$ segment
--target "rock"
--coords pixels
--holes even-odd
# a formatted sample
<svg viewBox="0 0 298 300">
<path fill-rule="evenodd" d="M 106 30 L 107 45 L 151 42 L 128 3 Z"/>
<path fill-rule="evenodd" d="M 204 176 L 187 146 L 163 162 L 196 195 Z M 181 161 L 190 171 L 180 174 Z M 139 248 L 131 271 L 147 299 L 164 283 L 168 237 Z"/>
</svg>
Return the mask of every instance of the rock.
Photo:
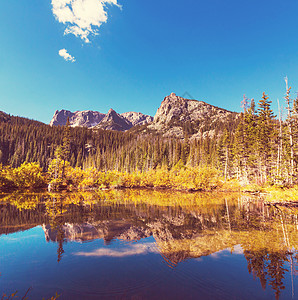
<svg viewBox="0 0 298 300">
<path fill-rule="evenodd" d="M 186 99 L 178 96 L 172 92 L 169 96 L 165 97 L 155 115 L 152 123 L 147 126 L 150 130 L 156 130 L 161 133 L 166 137 L 173 137 L 184 138 L 187 134 L 189 138 L 200 138 L 201 136 L 214 135 L 214 130 L 213 128 L 221 122 L 225 123 L 234 118 L 239 114 L 223 109 L 219 108 L 201 101 Z"/>
<path fill-rule="evenodd" d="M 72 122 L 72 126 L 75 127 L 79 126 L 82 127 L 91 127 L 96 126 L 99 122 L 103 121 L 102 120 L 105 116 L 105 114 L 96 111 L 92 111 L 88 110 L 86 111 L 80 111 L 76 112 Z"/>
<path fill-rule="evenodd" d="M 112 109 L 109 110 L 109 111 L 98 125 L 93 128 L 97 129 L 98 128 L 107 130 L 111 130 L 124 131 L 128 130 L 133 127 L 132 123 L 127 120 L 122 116 L 117 113 Z"/>
<path fill-rule="evenodd" d="M 67 110 L 63 110 L 59 111 L 57 109 L 50 123 L 51 126 L 58 126 L 58 125 L 62 126 L 66 125 L 67 119 L 68 118 L 69 118 L 70 124 L 72 127 L 92 127 L 97 125 L 105 116 L 105 114 L 99 112 L 93 111 L 88 110 L 84 111 L 71 112 Z"/>
<path fill-rule="evenodd" d="M 237 119 L 239 114 L 209 104 L 201 101 L 186 99 L 178 96 L 174 93 L 164 98 L 154 117 L 149 116 L 138 112 L 128 112 L 119 114 L 112 109 L 106 114 L 90 110 L 84 111 L 71 112 L 66 110 L 56 111 L 50 124 L 51 126 L 58 125 L 65 125 L 68 117 L 72 127 L 79 126 L 98 129 L 122 131 L 126 131 L 138 125 L 144 125 L 133 129 L 138 133 L 146 133 L 155 132 L 166 137 L 171 137 L 196 139 L 215 136 L 214 135 L 228 124 L 234 124 Z"/>
<path fill-rule="evenodd" d="M 123 117 L 133 125 L 131 126 L 144 125 L 150 123 L 153 121 L 153 117 L 148 115 L 145 115 L 139 112 L 127 112 L 120 115 Z"/>
<path fill-rule="evenodd" d="M 139 125 L 143 125 L 149 123 L 153 121 L 153 117 L 143 114 L 139 112 L 129 112 L 121 114 L 116 113 L 113 109 L 110 109 L 108 113 L 104 114 L 96 111 L 89 111 L 91 110 L 73 112 L 65 110 L 56 111 L 50 123 L 51 126 L 65 126 L 68 118 L 72 127 L 79 127 L 98 128 L 110 130 L 125 131 L 135 126 Z"/>
<path fill-rule="evenodd" d="M 66 124 L 67 120 L 67 118 L 71 119 L 73 116 L 75 114 L 67 110 L 62 110 L 60 111 L 56 110 L 52 119 L 50 122 L 50 126 L 56 126 L 60 125 L 61 126 Z"/>
</svg>

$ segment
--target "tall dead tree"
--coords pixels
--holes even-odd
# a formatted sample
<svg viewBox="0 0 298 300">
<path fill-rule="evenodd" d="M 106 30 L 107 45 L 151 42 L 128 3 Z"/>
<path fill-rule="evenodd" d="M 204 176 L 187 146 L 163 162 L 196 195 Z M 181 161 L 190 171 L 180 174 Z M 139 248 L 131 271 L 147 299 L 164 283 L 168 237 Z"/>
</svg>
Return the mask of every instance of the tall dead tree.
<svg viewBox="0 0 298 300">
<path fill-rule="evenodd" d="M 279 99 L 277 99 L 278 104 L 279 118 L 279 130 L 278 143 L 278 147 L 277 164 L 277 168 L 276 173 L 278 178 L 282 177 L 281 176 L 281 174 L 283 155 L 283 138 L 282 121 L 282 113 L 279 101 Z"/>
<path fill-rule="evenodd" d="M 286 101 L 288 114 L 287 119 L 287 124 L 289 133 L 290 151 L 290 184 L 293 184 L 294 163 L 294 157 L 293 138 L 292 118 L 292 112 L 290 95 L 291 87 L 288 87 L 288 79 L 289 78 L 285 77 L 286 89 L 286 95 L 285 99 Z"/>
</svg>

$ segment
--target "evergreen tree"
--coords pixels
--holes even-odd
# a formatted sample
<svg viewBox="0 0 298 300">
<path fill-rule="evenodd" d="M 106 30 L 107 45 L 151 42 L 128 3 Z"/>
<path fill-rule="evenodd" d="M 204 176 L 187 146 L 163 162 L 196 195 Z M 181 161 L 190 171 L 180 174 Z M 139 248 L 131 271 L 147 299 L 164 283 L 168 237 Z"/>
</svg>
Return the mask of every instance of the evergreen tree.
<svg viewBox="0 0 298 300">
<path fill-rule="evenodd" d="M 273 121 L 275 117 L 271 108 L 272 101 L 270 101 L 268 96 L 264 92 L 261 100 L 259 100 L 258 106 L 259 106 L 258 110 L 257 127 L 257 148 L 259 160 L 259 173 L 261 182 L 265 182 L 270 174 L 270 168 L 272 167 L 273 161 L 272 157 L 274 148 L 275 141 L 274 139 L 276 134 L 275 129 L 274 123 Z"/>
</svg>

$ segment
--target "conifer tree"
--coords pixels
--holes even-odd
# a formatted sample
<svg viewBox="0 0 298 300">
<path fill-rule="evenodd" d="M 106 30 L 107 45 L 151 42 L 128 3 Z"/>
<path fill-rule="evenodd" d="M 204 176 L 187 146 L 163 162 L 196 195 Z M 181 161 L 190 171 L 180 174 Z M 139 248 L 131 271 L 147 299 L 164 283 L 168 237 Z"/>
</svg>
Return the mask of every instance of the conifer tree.
<svg viewBox="0 0 298 300">
<path fill-rule="evenodd" d="M 70 131 L 70 127 L 69 116 L 67 119 L 67 122 L 64 128 L 64 133 L 63 140 L 62 151 L 61 156 L 63 161 L 62 174 L 62 180 L 63 180 L 65 172 L 65 163 L 70 160 L 71 139 Z"/>
<path fill-rule="evenodd" d="M 219 144 L 218 154 L 218 158 L 223 170 L 225 179 L 226 181 L 230 174 L 231 148 L 231 137 L 229 132 L 226 127 L 225 130 L 220 139 Z"/>
<path fill-rule="evenodd" d="M 256 125 L 255 104 L 254 99 L 251 99 L 251 103 L 250 106 L 247 106 L 246 113 L 245 111 L 243 120 L 244 126 L 243 130 L 244 138 L 244 158 L 245 170 L 248 178 L 249 177 L 254 177 L 256 174 L 256 163 L 255 165 L 256 157 L 256 136 L 257 134 L 256 129 L 257 123 Z"/>
<path fill-rule="evenodd" d="M 247 183 L 248 179 L 247 168 L 246 170 L 247 162 L 246 164 L 247 159 L 246 148 L 245 131 L 244 114 L 245 113 L 240 113 L 240 120 L 235 132 L 234 142 L 233 149 L 233 153 L 237 179 L 242 179 Z"/>
<path fill-rule="evenodd" d="M 274 131 L 274 125 L 273 120 L 275 117 L 271 108 L 272 101 L 270 101 L 268 96 L 264 92 L 261 100 L 259 100 L 258 107 L 259 105 L 258 111 L 257 134 L 257 146 L 259 161 L 259 174 L 261 178 L 261 182 L 266 181 L 270 172 L 270 167 L 272 164 L 272 159 L 271 161 L 272 156 L 274 141 L 275 132 Z"/>
</svg>

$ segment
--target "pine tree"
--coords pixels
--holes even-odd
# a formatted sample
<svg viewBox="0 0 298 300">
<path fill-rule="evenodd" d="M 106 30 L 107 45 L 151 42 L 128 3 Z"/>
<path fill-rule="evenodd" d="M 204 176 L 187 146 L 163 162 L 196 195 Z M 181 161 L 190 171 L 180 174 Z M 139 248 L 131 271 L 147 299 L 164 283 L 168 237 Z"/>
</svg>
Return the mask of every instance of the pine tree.
<svg viewBox="0 0 298 300">
<path fill-rule="evenodd" d="M 257 146 L 259 161 L 259 174 L 261 177 L 261 182 L 267 181 L 268 176 L 270 173 L 270 167 L 272 164 L 272 155 L 274 142 L 274 138 L 275 134 L 273 121 L 275 117 L 271 108 L 272 101 L 270 101 L 268 96 L 264 92 L 261 100 L 259 100 L 258 107 L 259 105 L 258 111 L 257 134 Z"/>
<path fill-rule="evenodd" d="M 244 124 L 244 113 L 241 113 L 239 123 L 236 129 L 234 136 L 234 142 L 232 151 L 233 151 L 235 170 L 236 168 L 236 173 L 237 179 L 243 179 L 247 180 L 247 176 L 245 176 L 244 165 L 245 167 L 245 153 Z"/>
<path fill-rule="evenodd" d="M 65 163 L 70 160 L 71 139 L 69 116 L 67 119 L 67 122 L 64 128 L 63 143 L 62 147 L 62 151 L 61 156 L 63 161 L 62 174 L 62 180 L 64 179 L 65 169 Z"/>
<path fill-rule="evenodd" d="M 257 158 L 256 151 L 256 134 L 257 136 L 256 127 L 257 127 L 255 111 L 255 104 L 254 99 L 251 99 L 251 103 L 250 106 L 247 106 L 246 113 L 245 111 L 243 120 L 244 126 L 243 130 L 244 138 L 244 150 L 243 148 L 245 155 L 244 154 L 245 162 L 245 168 L 247 175 L 247 177 L 255 177 L 256 173 L 256 156 Z"/>
</svg>

